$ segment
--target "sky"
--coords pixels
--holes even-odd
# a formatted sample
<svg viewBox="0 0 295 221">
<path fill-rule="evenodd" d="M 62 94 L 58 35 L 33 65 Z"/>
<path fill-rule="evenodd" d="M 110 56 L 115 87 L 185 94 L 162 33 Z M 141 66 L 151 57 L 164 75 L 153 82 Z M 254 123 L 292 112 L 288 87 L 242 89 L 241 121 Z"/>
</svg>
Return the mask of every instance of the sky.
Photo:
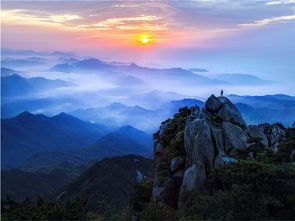
<svg viewBox="0 0 295 221">
<path fill-rule="evenodd" d="M 281 82 L 282 91 L 295 94 L 295 0 L 263 1 L 216 0 L 188 1 L 44 1 L 2 1 L 1 15 L 2 19 L 2 48 L 17 49 L 31 49 L 41 51 L 70 51 L 79 55 L 92 56 L 106 60 L 129 62 L 135 62 L 141 65 L 157 67 L 205 68 L 211 71 L 206 74 L 227 73 L 233 73 L 252 74 L 268 80 Z M 143 34 L 152 39 L 145 45 L 138 40 Z"/>
</svg>

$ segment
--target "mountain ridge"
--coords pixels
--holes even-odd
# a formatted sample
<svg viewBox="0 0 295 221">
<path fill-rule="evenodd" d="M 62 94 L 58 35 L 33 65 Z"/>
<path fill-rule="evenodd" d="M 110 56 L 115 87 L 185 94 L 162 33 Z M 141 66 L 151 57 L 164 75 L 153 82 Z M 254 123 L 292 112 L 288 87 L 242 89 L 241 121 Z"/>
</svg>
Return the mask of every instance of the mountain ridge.
<svg viewBox="0 0 295 221">
<path fill-rule="evenodd" d="M 69 117 L 65 114 L 60 115 L 57 117 L 50 117 L 40 114 L 35 115 L 26 111 L 15 117 L 1 120 L 2 136 L 2 161 L 10 164 L 16 161 L 18 164 L 31 154 L 43 150 L 52 150 L 72 148 L 77 148 L 89 145 L 105 134 L 107 130 L 106 127 L 86 122 L 74 117 Z"/>
</svg>

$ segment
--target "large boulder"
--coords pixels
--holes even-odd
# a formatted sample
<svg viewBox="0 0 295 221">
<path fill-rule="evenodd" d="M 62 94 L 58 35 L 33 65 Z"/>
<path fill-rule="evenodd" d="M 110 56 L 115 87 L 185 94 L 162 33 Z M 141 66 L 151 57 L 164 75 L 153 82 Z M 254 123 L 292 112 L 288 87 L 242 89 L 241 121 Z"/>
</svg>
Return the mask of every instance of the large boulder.
<svg viewBox="0 0 295 221">
<path fill-rule="evenodd" d="M 184 208 L 186 205 L 187 199 L 187 194 L 191 191 L 197 189 L 204 189 L 204 182 L 206 178 L 206 171 L 204 165 L 201 163 L 197 163 L 199 164 L 194 164 L 190 167 L 186 169 L 184 175 L 180 191 L 179 196 L 178 204 L 178 208 Z"/>
<path fill-rule="evenodd" d="M 217 114 L 223 118 L 223 120 L 242 125 L 246 125 L 246 124 L 239 111 L 232 103 L 229 99 L 223 96 L 218 97 L 218 99 L 222 104 L 222 106 L 218 112 Z"/>
<path fill-rule="evenodd" d="M 211 134 L 211 138 L 213 143 L 215 147 L 215 155 L 217 154 L 223 156 L 225 153 L 225 149 L 223 135 L 222 125 L 218 125 L 218 127 L 213 125 L 210 125 Z"/>
<path fill-rule="evenodd" d="M 221 108 L 222 104 L 214 95 L 211 95 L 207 100 L 205 103 L 205 106 L 207 110 L 213 113 L 218 111 Z"/>
<path fill-rule="evenodd" d="M 272 125 L 265 123 L 267 124 L 258 125 L 264 128 L 264 132 L 267 138 L 268 142 L 268 146 L 272 148 L 275 151 L 277 151 L 279 147 L 279 143 L 285 139 L 286 135 L 285 129 L 280 126 L 276 124 Z"/>
<path fill-rule="evenodd" d="M 254 125 L 249 125 L 247 128 L 249 133 L 251 137 L 258 137 L 262 139 L 261 143 L 265 146 L 268 146 L 268 141 L 267 137 L 264 133 L 264 129 L 263 126 L 259 125 L 260 126 Z"/>
<path fill-rule="evenodd" d="M 229 122 L 224 121 L 222 124 L 224 137 L 225 149 L 225 153 L 229 156 L 233 156 L 233 157 L 237 155 L 237 151 L 240 150 L 245 150 L 249 145 L 247 142 L 249 138 L 249 137 L 245 131 L 240 127 L 236 125 Z"/>
<path fill-rule="evenodd" d="M 178 156 L 176 157 L 171 160 L 170 167 L 170 172 L 173 173 L 178 170 L 180 170 L 184 169 L 185 163 L 185 159 L 182 157 Z"/>
<path fill-rule="evenodd" d="M 270 142 L 269 140 L 270 146 L 275 150 L 273 151 L 277 151 L 279 148 L 279 144 L 284 140 L 286 136 L 286 132 L 281 128 L 277 126 L 275 126 L 271 129 Z"/>
<path fill-rule="evenodd" d="M 268 141 L 269 146 L 275 151 L 278 151 L 280 142 L 281 142 L 285 139 L 287 135 L 284 129 L 279 126 L 275 125 L 269 125 L 269 127 L 267 131 L 266 129 L 266 134 Z"/>
<path fill-rule="evenodd" d="M 189 162 L 188 166 L 193 163 L 197 163 L 204 164 L 206 168 L 207 169 L 211 169 L 213 165 L 212 166 L 215 154 L 214 146 L 212 141 L 210 127 L 208 123 L 205 119 L 197 119 L 186 125 L 184 135 L 185 151 L 186 149 L 187 157 L 189 158 Z"/>
</svg>

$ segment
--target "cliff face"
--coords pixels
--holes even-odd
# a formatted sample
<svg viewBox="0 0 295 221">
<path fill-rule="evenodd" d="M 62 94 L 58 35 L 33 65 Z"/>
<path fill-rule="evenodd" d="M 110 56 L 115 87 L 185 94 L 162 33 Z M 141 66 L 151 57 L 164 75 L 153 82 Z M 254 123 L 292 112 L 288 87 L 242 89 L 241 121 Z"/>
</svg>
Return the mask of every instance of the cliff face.
<svg viewBox="0 0 295 221">
<path fill-rule="evenodd" d="M 274 125 L 264 124 L 247 126 L 244 120 L 239 112 L 229 99 L 223 96 L 219 97 L 212 95 L 206 102 L 202 110 L 197 106 L 190 109 L 182 110 L 182 113 L 175 115 L 175 119 L 169 120 L 162 124 L 159 131 L 156 136 L 157 139 L 154 145 L 154 151 L 156 164 L 152 200 L 158 199 L 171 206 L 177 208 L 182 208 L 186 206 L 186 197 L 189 192 L 196 189 L 206 191 L 205 183 L 207 172 L 214 168 L 219 167 L 229 162 L 235 162 L 238 152 L 246 149 L 251 145 L 250 138 L 261 138 L 261 143 L 266 146 L 271 147 L 274 151 L 278 150 L 279 143 L 285 138 L 286 134 L 284 128 L 280 125 Z M 166 141 L 167 136 L 170 136 L 170 142 Z"/>
</svg>

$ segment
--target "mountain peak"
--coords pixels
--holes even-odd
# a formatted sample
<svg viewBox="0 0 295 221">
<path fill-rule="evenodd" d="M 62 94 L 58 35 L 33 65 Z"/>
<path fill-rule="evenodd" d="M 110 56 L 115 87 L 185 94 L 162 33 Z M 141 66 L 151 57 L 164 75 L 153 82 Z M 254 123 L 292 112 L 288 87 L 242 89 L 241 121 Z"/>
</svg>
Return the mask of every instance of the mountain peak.
<svg viewBox="0 0 295 221">
<path fill-rule="evenodd" d="M 122 127 L 117 130 L 138 130 L 130 125 L 126 125 Z"/>
<path fill-rule="evenodd" d="M 83 64 L 87 64 L 91 65 L 96 64 L 100 64 L 104 63 L 100 60 L 95 58 L 87 58 L 89 59 L 85 59 L 83 60 L 78 62 L 78 63 Z"/>
<path fill-rule="evenodd" d="M 27 111 L 25 111 L 16 116 L 18 117 L 22 117 L 35 116 L 35 115 Z"/>
<path fill-rule="evenodd" d="M 52 117 L 52 118 L 56 118 L 55 119 L 57 118 L 62 119 L 79 119 L 75 117 L 64 112 L 62 112 L 60 113 L 59 114 Z"/>
<path fill-rule="evenodd" d="M 24 79 L 24 78 L 17 74 L 13 74 L 5 77 L 3 78 L 17 79 Z"/>
<path fill-rule="evenodd" d="M 135 63 L 131 63 L 130 66 L 130 68 L 139 68 L 139 66 Z"/>
<path fill-rule="evenodd" d="M 114 102 L 110 104 L 109 107 L 112 108 L 120 108 L 127 107 L 123 104 L 118 102 Z"/>
</svg>

